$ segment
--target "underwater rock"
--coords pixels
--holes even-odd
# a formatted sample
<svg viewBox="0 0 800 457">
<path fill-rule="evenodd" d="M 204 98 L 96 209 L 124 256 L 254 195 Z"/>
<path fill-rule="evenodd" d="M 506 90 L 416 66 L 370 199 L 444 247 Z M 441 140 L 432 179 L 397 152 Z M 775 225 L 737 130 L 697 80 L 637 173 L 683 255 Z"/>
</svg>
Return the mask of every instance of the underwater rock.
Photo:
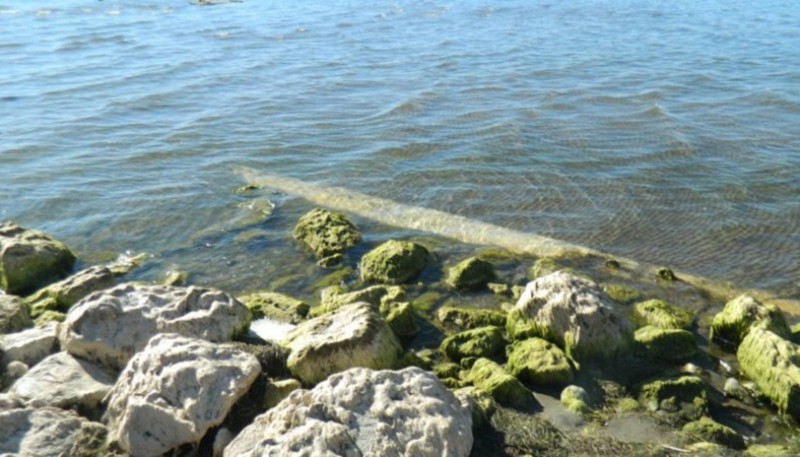
<svg viewBox="0 0 800 457">
<path fill-rule="evenodd" d="M 0 455 L 7 456 L 72 456 L 71 451 L 76 445 L 82 434 L 83 428 L 101 425 L 86 420 L 73 412 L 51 407 L 41 408 L 20 408 L 4 410 L 0 409 Z"/>
<path fill-rule="evenodd" d="M 507 407 L 524 410 L 529 410 L 536 407 L 537 403 L 531 391 L 526 388 L 517 378 L 510 374 L 500 365 L 486 358 L 479 358 L 473 365 L 471 369 L 462 373 L 463 380 L 471 384 L 479 390 L 491 396 L 500 404 Z"/>
<path fill-rule="evenodd" d="M 230 341 L 234 336 L 245 333 L 250 323 L 250 311 L 242 304 L 229 295 L 219 290 L 192 286 L 187 288 L 152 285 L 123 284 L 111 289 L 93 293 L 71 308 L 61 328 L 60 338 L 62 345 L 67 352 L 118 369 L 123 368 L 131 356 L 144 347 L 152 336 L 158 333 L 175 333 L 216 342 Z"/>
<path fill-rule="evenodd" d="M 732 449 L 741 450 L 745 448 L 745 443 L 742 437 L 732 429 L 717 422 L 707 417 L 702 417 L 699 420 L 687 423 L 681 430 L 686 434 L 692 438 L 699 440 L 708 441 L 722 445 Z"/>
<path fill-rule="evenodd" d="M 396 368 L 403 353 L 400 343 L 388 325 L 369 303 L 357 303 L 344 306 L 331 313 L 303 322 L 285 338 L 282 344 L 290 350 L 287 364 L 291 373 L 306 384 L 314 384 L 326 379 L 329 375 L 355 367 L 363 367 L 377 369 Z"/>
<path fill-rule="evenodd" d="M 642 294 L 637 290 L 618 284 L 610 284 L 603 287 L 604 292 L 614 301 L 621 304 L 628 304 L 641 298 Z"/>
<path fill-rule="evenodd" d="M 754 381 L 761 392 L 769 398 L 777 407 L 780 412 L 788 414 L 796 419 L 800 419 L 800 367 L 797 363 L 800 359 L 800 346 L 763 327 L 755 326 L 745 336 L 737 351 L 737 357 L 742 373 Z"/>
<path fill-rule="evenodd" d="M 762 326 L 783 338 L 791 339 L 791 332 L 781 312 L 774 306 L 761 304 L 758 300 L 748 295 L 741 295 L 727 303 L 721 312 L 715 315 L 711 327 L 711 339 L 734 349 L 745 337 L 753 326 Z"/>
<path fill-rule="evenodd" d="M 426 248 L 416 243 L 405 241 L 391 240 L 382 244 L 366 254 L 361 261 L 361 276 L 363 280 L 391 284 L 400 284 L 409 282 L 416 278 L 428 264 L 430 254 Z"/>
<path fill-rule="evenodd" d="M 309 248 L 317 258 L 322 259 L 339 254 L 359 243 L 361 239 L 361 232 L 347 218 L 344 214 L 333 212 L 320 208 L 316 208 L 307 213 L 299 219 L 293 230 L 293 237 Z"/>
<path fill-rule="evenodd" d="M 653 299 L 634 304 L 633 319 L 637 324 L 643 326 L 650 325 L 658 328 L 667 329 L 687 329 L 692 325 L 693 315 L 690 311 L 670 305 L 670 304 L 661 300 Z"/>
<path fill-rule="evenodd" d="M 22 300 L 17 297 L 8 295 L 0 294 L 0 335 L 10 333 L 19 332 L 33 326 L 33 322 L 29 314 L 28 308 Z"/>
<path fill-rule="evenodd" d="M 436 315 L 438 320 L 444 324 L 452 324 L 462 330 L 471 329 L 490 325 L 502 327 L 506 327 L 506 316 L 504 312 L 493 310 L 455 307 L 449 306 L 443 306 L 438 310 Z"/>
<path fill-rule="evenodd" d="M 110 288 L 115 285 L 114 275 L 110 269 L 104 266 L 93 266 L 40 290 L 25 300 L 30 308 L 31 317 L 35 319 L 47 311 L 65 312 L 81 299 L 93 292 Z"/>
<path fill-rule="evenodd" d="M 510 373 L 529 385 L 548 386 L 554 386 L 568 384 L 572 382 L 574 378 L 572 368 L 564 352 L 552 343 L 543 339 L 535 337 L 513 343 L 506 348 L 508 359 L 506 367 Z"/>
<path fill-rule="evenodd" d="M 691 357 L 697 353 L 698 347 L 695 337 L 691 332 L 681 329 L 670 329 L 660 328 L 649 325 L 636 330 L 634 334 L 634 339 L 639 349 L 639 352 L 650 357 L 667 361 L 680 361 Z"/>
<path fill-rule="evenodd" d="M 472 290 L 484 288 L 486 284 L 496 278 L 495 266 L 489 262 L 476 257 L 471 257 L 461 262 L 449 269 L 446 283 L 456 289 L 465 289 Z"/>
<path fill-rule="evenodd" d="M 31 292 L 42 286 L 66 276 L 75 264 L 76 256 L 64 244 L 39 231 L 25 229 L 12 222 L 0 223 L 0 287 L 8 293 L 18 295 L 23 295 Z"/>
<path fill-rule="evenodd" d="M 261 371 L 256 357 L 234 348 L 176 334 L 165 333 L 154 336 L 141 351 L 132 357 L 109 394 L 106 416 L 112 440 L 116 440 L 123 449 L 134 456 L 149 456 L 160 455 L 183 444 L 199 442 L 209 429 L 222 423 L 234 403 L 246 393 Z"/>
<path fill-rule="evenodd" d="M 255 422 L 246 428 L 225 448 L 224 457 L 248 455 L 322 455 L 365 456 L 404 455 L 424 457 L 467 457 L 470 453 L 473 441 L 471 414 L 461 404 L 456 396 L 431 374 L 417 368 L 408 368 L 398 371 L 375 371 L 363 368 L 354 368 L 332 376 L 311 390 L 298 390 L 267 412 L 256 418 Z"/>
<path fill-rule="evenodd" d="M 564 349 L 567 355 L 572 359 L 580 362 L 589 361 L 598 362 L 616 357 L 627 350 L 631 342 L 632 325 L 614 309 L 611 301 L 595 282 L 562 271 L 558 271 L 528 283 L 523 294 L 507 317 L 507 328 L 509 336 L 514 340 L 532 337 L 540 337 L 554 342 Z"/>
<path fill-rule="evenodd" d="M 393 302 L 402 301 L 405 297 L 405 293 L 402 287 L 394 285 L 377 285 L 350 292 L 343 292 L 340 288 L 335 286 L 324 289 L 321 294 L 321 304 L 311 310 L 310 316 L 315 317 L 335 310 L 343 306 L 359 302 L 366 302 L 373 306 L 374 310 L 379 310 L 381 306 Z"/>
<path fill-rule="evenodd" d="M 310 308 L 308 304 L 302 301 L 286 295 L 276 292 L 262 291 L 258 291 L 236 298 L 241 302 L 251 311 L 253 320 L 267 318 L 275 321 L 296 324 L 303 320 L 308 314 Z"/>
<path fill-rule="evenodd" d="M 458 361 L 465 357 L 483 357 L 490 358 L 504 350 L 505 342 L 501 328 L 494 326 L 486 326 L 460 332 L 449 336 L 444 339 L 440 346 L 440 350 L 451 360 Z"/>
</svg>

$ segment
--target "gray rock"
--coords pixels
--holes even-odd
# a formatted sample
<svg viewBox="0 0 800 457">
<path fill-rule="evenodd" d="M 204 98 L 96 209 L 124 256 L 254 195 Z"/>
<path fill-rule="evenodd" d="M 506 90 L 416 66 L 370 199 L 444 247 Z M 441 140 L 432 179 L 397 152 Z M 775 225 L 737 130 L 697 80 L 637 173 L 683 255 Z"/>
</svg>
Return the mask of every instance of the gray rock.
<svg viewBox="0 0 800 457">
<path fill-rule="evenodd" d="M 0 455 L 26 457 L 30 456 L 43 457 L 51 456 L 53 457 L 69 455 L 83 428 L 92 424 L 73 412 L 50 407 L 36 409 L 32 408 L 0 410 Z"/>
<path fill-rule="evenodd" d="M 45 327 L 28 329 L 20 332 L 0 336 L 0 349 L 2 353 L 2 364 L 7 364 L 13 361 L 19 361 L 31 367 L 35 365 L 44 358 L 58 350 L 57 324 L 51 324 Z"/>
<path fill-rule="evenodd" d="M 282 344 L 290 350 L 287 365 L 292 374 L 307 384 L 313 384 L 323 380 L 332 374 L 355 367 L 366 367 L 376 369 L 395 368 L 402 354 L 402 348 L 397 338 L 384 320 L 368 303 L 357 303 L 344 306 L 331 313 L 312 319 L 301 324 L 289 334 Z"/>
<path fill-rule="evenodd" d="M 71 269 L 76 259 L 75 255 L 62 243 L 39 231 L 25 229 L 12 222 L 0 223 L 0 287 L 9 293 L 19 295 L 29 293 L 42 286 L 66 276 Z"/>
<path fill-rule="evenodd" d="M 30 307 L 30 313 L 33 318 L 37 318 L 47 311 L 54 311 L 65 312 L 81 299 L 93 292 L 113 287 L 115 283 L 112 271 L 104 266 L 94 266 L 83 270 L 63 280 L 48 286 L 42 289 L 26 300 Z"/>
<path fill-rule="evenodd" d="M 507 330 L 512 339 L 522 339 L 535 336 L 555 342 L 574 360 L 580 361 L 599 360 L 612 358 L 628 348 L 632 341 L 632 326 L 613 306 L 612 302 L 597 284 L 587 279 L 581 278 L 564 271 L 559 271 L 539 278 L 532 282 L 528 283 L 522 295 L 507 317 Z"/>
<path fill-rule="evenodd" d="M 202 340 L 174 334 L 160 334 L 153 337 L 142 351 L 132 358 L 109 393 L 106 417 L 112 440 L 116 440 L 123 449 L 134 456 L 148 456 L 159 455 L 186 443 L 198 443 L 209 429 L 220 424 L 236 401 L 246 393 L 261 371 L 258 361 L 251 355 L 227 345 L 218 345 Z"/>
<path fill-rule="evenodd" d="M 355 368 L 332 376 L 311 390 L 298 390 L 243 430 L 226 448 L 223 455 L 227 457 L 240 456 L 335 455 L 352 456 L 468 456 L 473 442 L 471 414 L 447 388 L 432 374 L 416 368 L 409 368 L 399 371 L 377 371 L 361 368 Z"/>
<path fill-rule="evenodd" d="M 94 411 L 100 404 L 115 382 L 115 377 L 100 367 L 90 362 L 78 359 L 65 352 L 59 352 L 44 359 L 14 383 L 8 392 L 33 407 L 50 406 L 65 408 L 79 407 L 82 411 Z"/>
<path fill-rule="evenodd" d="M 0 294 L 0 334 L 4 334 L 18 332 L 33 326 L 33 322 L 29 314 L 28 308 L 23 301 L 16 297 L 10 295 Z"/>
<path fill-rule="evenodd" d="M 73 307 L 62 325 L 60 337 L 64 349 L 74 355 L 99 362 L 114 368 L 122 369 L 133 354 L 142 349 L 150 338 L 157 333 L 175 333 L 215 342 L 229 341 L 236 335 L 246 332 L 250 321 L 250 311 L 242 304 L 229 295 L 219 290 L 195 287 L 184 288 L 155 285 L 124 284 L 113 288 L 91 294 Z"/>
</svg>

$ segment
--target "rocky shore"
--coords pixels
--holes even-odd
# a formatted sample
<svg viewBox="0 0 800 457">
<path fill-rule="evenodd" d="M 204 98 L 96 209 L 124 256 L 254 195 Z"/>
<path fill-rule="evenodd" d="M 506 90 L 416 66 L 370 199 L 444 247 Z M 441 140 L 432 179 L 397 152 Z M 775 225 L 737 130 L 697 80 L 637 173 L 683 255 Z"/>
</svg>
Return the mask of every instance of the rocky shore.
<svg viewBox="0 0 800 457">
<path fill-rule="evenodd" d="M 345 215 L 317 207 L 301 218 L 291 235 L 329 277 L 308 302 L 275 290 L 251 290 L 234 295 L 208 285 L 188 284 L 185 275 L 173 274 L 160 283 L 129 280 L 144 258 L 127 258 L 74 271 L 79 259 L 69 248 L 49 235 L 5 221 L 0 230 L 0 454 L 26 456 L 315 456 L 319 455 L 366 456 L 612 456 L 800 456 L 800 329 L 777 308 L 745 294 L 728 300 L 683 282 L 666 267 L 644 284 L 613 259 L 521 258 L 499 251 L 479 250 L 443 263 L 434 244 L 412 239 L 374 243 Z"/>
</svg>

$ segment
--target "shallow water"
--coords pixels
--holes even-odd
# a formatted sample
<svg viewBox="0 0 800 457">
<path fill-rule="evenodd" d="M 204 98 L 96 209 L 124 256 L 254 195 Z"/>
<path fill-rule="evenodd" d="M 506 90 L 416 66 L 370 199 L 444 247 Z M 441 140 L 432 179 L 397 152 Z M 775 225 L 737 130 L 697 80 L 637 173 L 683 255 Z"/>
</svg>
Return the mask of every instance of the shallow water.
<svg viewBox="0 0 800 457">
<path fill-rule="evenodd" d="M 184 1 L 0 1 L 0 218 L 48 231 L 78 250 L 84 263 L 97 262 L 127 250 L 152 252 L 155 263 L 140 274 L 154 276 L 172 265 L 191 272 L 193 280 L 236 290 L 267 286 L 289 275 L 299 284 L 319 272 L 299 266 L 308 255 L 287 241 L 291 225 L 311 205 L 295 196 L 265 191 L 244 198 L 231 191 L 244 183 L 235 170 L 245 167 L 475 219 L 513 230 L 552 237 L 613 254 L 775 292 L 782 297 L 800 298 L 800 47 L 800 15 L 793 1 L 705 1 L 688 4 L 636 1 L 393 2 L 245 2 L 201 7 Z M 358 219 L 371 241 L 410 234 Z M 254 197 L 261 206 L 243 208 Z"/>
</svg>

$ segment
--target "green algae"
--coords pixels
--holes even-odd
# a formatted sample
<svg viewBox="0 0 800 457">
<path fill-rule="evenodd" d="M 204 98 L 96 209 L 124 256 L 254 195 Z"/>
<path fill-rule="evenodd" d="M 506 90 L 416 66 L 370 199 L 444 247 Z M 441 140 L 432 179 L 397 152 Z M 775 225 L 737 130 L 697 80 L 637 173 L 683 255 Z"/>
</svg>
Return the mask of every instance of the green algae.
<svg viewBox="0 0 800 457">
<path fill-rule="evenodd" d="M 449 336 L 443 340 L 440 346 L 440 350 L 451 360 L 458 361 L 466 357 L 485 357 L 489 358 L 501 353 L 505 345 L 505 341 L 501 328 L 494 326 L 487 326 L 463 331 Z"/>
<path fill-rule="evenodd" d="M 691 357 L 698 352 L 698 347 L 695 336 L 692 333 L 682 329 L 667 329 L 650 326 L 645 326 L 635 331 L 634 336 L 634 340 L 638 348 L 638 352 L 649 357 L 669 361 L 680 361 Z"/>
<path fill-rule="evenodd" d="M 469 290 L 477 290 L 485 287 L 487 283 L 497 278 L 494 265 L 488 261 L 475 257 L 471 257 L 462 261 L 448 270 L 448 275 L 446 281 L 449 286 L 456 289 Z"/>
<path fill-rule="evenodd" d="M 510 373 L 529 385 L 548 386 L 570 384 L 574 377 L 572 368 L 569 361 L 563 351 L 552 343 L 540 338 L 532 338 L 512 343 L 506 349 L 508 360 L 506 367 Z"/>
<path fill-rule="evenodd" d="M 518 379 L 507 372 L 497 363 L 485 358 L 480 358 L 472 365 L 471 369 L 462 373 L 462 379 L 492 397 L 500 404 L 512 408 L 525 410 L 535 408 L 537 403 L 533 395 Z"/>
<path fill-rule="evenodd" d="M 428 264 L 430 255 L 426 248 L 416 243 L 406 241 L 390 240 L 377 247 L 363 256 L 361 260 L 361 276 L 363 280 L 388 284 L 401 284 L 414 280 Z"/>
<path fill-rule="evenodd" d="M 322 259 L 341 253 L 361 242 L 361 233 L 353 223 L 342 213 L 332 212 L 325 209 L 315 208 L 307 213 L 299 219 L 292 233 L 293 237 L 311 250 L 317 258 Z"/>
<path fill-rule="evenodd" d="M 654 299 L 641 302 L 635 304 L 632 315 L 632 320 L 638 325 L 643 326 L 648 325 L 664 329 L 688 329 L 692 324 L 694 317 L 690 311 L 676 307 L 662 300 Z"/>
<path fill-rule="evenodd" d="M 503 312 L 494 310 L 466 308 L 461 307 L 443 306 L 436 313 L 437 319 L 444 324 L 451 324 L 463 330 L 486 326 L 492 326 L 505 327 L 506 323 L 506 316 Z"/>
<path fill-rule="evenodd" d="M 736 348 L 753 326 L 760 326 L 767 329 L 784 338 L 791 339 L 791 332 L 780 310 L 771 305 L 765 305 L 749 295 L 742 295 L 728 302 L 722 311 L 715 315 L 711 327 L 711 339 L 726 346 Z"/>
<path fill-rule="evenodd" d="M 741 450 L 745 448 L 745 443 L 742 437 L 732 429 L 717 422 L 707 417 L 703 417 L 698 420 L 685 424 L 682 431 L 693 439 L 707 441 L 719 444 L 734 449 Z"/>
</svg>

